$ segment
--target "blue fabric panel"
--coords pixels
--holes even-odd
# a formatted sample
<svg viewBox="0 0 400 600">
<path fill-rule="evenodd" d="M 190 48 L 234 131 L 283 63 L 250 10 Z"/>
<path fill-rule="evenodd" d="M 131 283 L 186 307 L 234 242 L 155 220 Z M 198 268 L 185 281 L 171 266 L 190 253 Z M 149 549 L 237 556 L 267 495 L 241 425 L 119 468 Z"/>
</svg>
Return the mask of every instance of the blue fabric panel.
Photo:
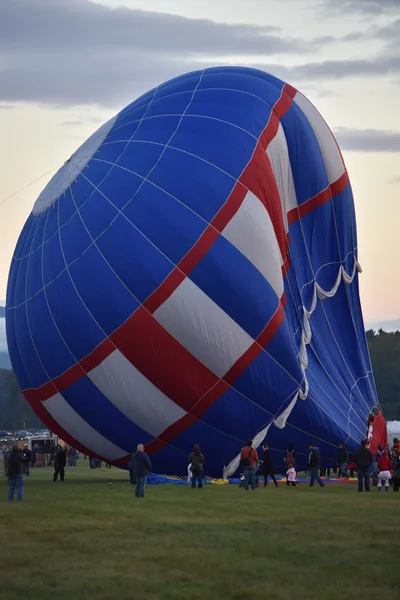
<svg viewBox="0 0 400 600">
<path fill-rule="evenodd" d="M 77 259 L 91 246 L 92 242 L 90 237 L 83 223 L 79 213 L 75 213 L 65 225 L 60 229 L 61 245 L 68 266 Z"/>
<path fill-rule="evenodd" d="M 279 366 L 275 361 L 272 356 L 262 351 L 259 356 L 255 359 L 234 384 L 234 388 L 242 394 L 275 416 L 280 414 L 293 398 L 298 388 L 298 383 Z M 301 378 L 300 367 L 297 367 L 297 376 L 300 384 Z M 257 427 L 255 432 L 264 424 L 266 419 L 264 419 Z"/>
<path fill-rule="evenodd" d="M 261 407 L 254 402 L 252 402 L 236 391 L 233 386 L 206 411 L 201 420 L 216 429 L 221 429 L 230 436 L 245 441 L 249 438 L 252 438 L 261 425 L 268 422 L 273 417 L 272 413 L 268 412 L 268 406 Z M 229 419 L 224 418 L 228 413 Z"/>
<path fill-rule="evenodd" d="M 44 239 L 45 244 L 51 239 L 58 236 L 59 227 L 58 218 L 59 209 L 58 204 L 61 200 L 57 200 L 54 204 L 52 204 L 46 212 L 46 226 L 45 230 Z"/>
<path fill-rule="evenodd" d="M 28 299 L 35 295 L 39 291 L 43 288 L 42 275 L 42 252 L 40 248 L 37 250 L 31 252 L 29 258 L 28 258 L 26 282 L 26 298 Z"/>
<path fill-rule="evenodd" d="M 136 225 L 141 232 L 175 264 L 183 258 L 192 247 L 207 227 L 207 223 L 172 197 L 166 194 L 150 183 L 145 182 L 135 199 L 123 211 L 130 221 Z"/>
<path fill-rule="evenodd" d="M 197 285 L 244 329 L 254 338 L 258 336 L 275 312 L 279 301 L 274 291 L 264 277 L 243 254 L 238 251 L 230 242 L 220 235 L 207 254 L 189 274 L 190 278 Z"/>
<path fill-rule="evenodd" d="M 98 240 L 98 246 L 108 263 L 113 269 L 139 302 L 143 302 L 162 282 L 175 266 L 120 214 L 112 225 Z M 124 260 L 120 261 L 123 255 Z"/>
<path fill-rule="evenodd" d="M 100 254 L 96 247 L 92 246 L 81 258 L 70 267 L 69 271 L 76 287 L 83 301 L 102 328 L 109 335 L 123 323 L 138 308 L 139 304 L 118 278 Z M 114 298 L 118 298 L 117 303 Z"/>
<path fill-rule="evenodd" d="M 136 144 L 133 142 L 128 144 L 125 150 L 118 160 L 117 165 L 127 169 L 145 178 L 146 178 L 160 158 L 164 150 L 164 147 L 150 143 L 144 143 Z"/>
<path fill-rule="evenodd" d="M 300 219 L 308 254 L 310 258 L 313 272 L 319 284 L 324 290 L 329 291 L 333 288 L 340 268 L 340 259 L 334 219 L 332 200 Z M 305 257 L 307 261 L 307 253 Z"/>
<path fill-rule="evenodd" d="M 306 246 L 302 229 L 302 225 L 298 220 L 290 225 L 290 239 L 289 254 L 292 266 L 293 264 L 291 282 L 292 290 L 297 286 L 301 299 L 299 304 L 294 307 L 290 306 L 287 310 L 289 311 L 304 305 L 308 311 L 311 307 L 313 295 L 313 286 L 314 276 L 312 267 L 306 253 Z"/>
<path fill-rule="evenodd" d="M 228 67 L 222 70 L 216 69 L 209 69 L 203 77 L 198 89 L 209 88 L 219 88 L 232 90 L 232 96 L 233 100 L 238 95 L 244 96 L 243 92 L 247 93 L 259 98 L 265 103 L 272 107 L 279 99 L 284 83 L 276 78 L 264 73 L 262 75 L 254 70 L 245 68 L 236 70 Z"/>
<path fill-rule="evenodd" d="M 42 213 L 36 219 L 33 236 L 31 248 L 31 252 L 41 248 L 43 240 L 43 234 L 46 221 L 46 214 Z"/>
<path fill-rule="evenodd" d="M 241 442 L 224 434 L 223 432 L 215 430 L 198 420 L 188 429 L 176 437 L 173 443 L 173 446 L 187 450 L 187 455 L 184 465 L 187 473 L 188 457 L 195 443 L 199 444 L 200 448 L 205 453 L 205 472 L 212 475 L 222 476 L 223 467 L 228 464 L 236 456 L 238 449 L 242 445 Z"/>
<path fill-rule="evenodd" d="M 14 346 L 12 340 L 8 339 L 9 350 L 12 363 L 14 368 L 21 388 L 24 389 L 39 387 L 48 381 L 48 377 L 37 355 L 29 330 L 26 305 L 23 305 L 14 311 L 14 332 L 16 340 L 16 348 L 20 355 L 14 353 Z"/>
<path fill-rule="evenodd" d="M 42 291 L 31 299 L 27 304 L 27 310 L 31 335 L 38 357 L 42 364 L 50 379 L 57 377 L 63 373 L 75 364 L 75 360 L 63 342 L 60 336 L 48 307 L 44 292 Z"/>
<path fill-rule="evenodd" d="M 155 118 L 146 117 L 139 126 L 135 138 L 138 142 L 136 144 L 137 151 L 140 152 L 141 144 L 139 140 L 143 140 L 163 146 L 167 144 L 177 129 L 180 123 L 181 115 L 173 116 L 168 115 Z"/>
<path fill-rule="evenodd" d="M 354 252 L 357 252 L 357 236 L 355 228 L 355 211 L 350 184 L 342 192 L 332 199 L 332 203 L 336 219 L 336 223 L 348 223 L 348 227 L 337 227 L 337 236 L 340 247 L 342 261 L 344 261 L 343 265 L 347 273 L 351 275 L 354 264 Z"/>
<path fill-rule="evenodd" d="M 264 103 L 259 101 L 255 101 L 253 96 L 246 94 L 238 94 L 234 96 L 231 91 L 217 89 L 204 91 L 196 94 L 185 116 L 204 116 L 205 119 L 215 119 L 230 123 L 233 129 L 240 128 L 249 133 L 249 136 L 254 136 L 258 139 L 265 127 L 271 112 L 270 108 Z"/>
<path fill-rule="evenodd" d="M 7 296 L 7 306 L 11 308 L 12 307 L 18 306 L 25 302 L 26 298 L 26 274 L 28 263 L 29 258 L 27 257 L 20 260 L 14 260 L 12 266 L 10 277 L 10 281 L 12 276 L 11 274 L 15 272 L 15 280 L 13 283 L 13 289 L 8 289 Z"/>
<path fill-rule="evenodd" d="M 50 285 L 47 289 L 47 298 L 52 315 L 63 340 L 73 355 L 77 362 L 92 352 L 106 337 L 102 330 L 83 303 L 76 291 L 71 281 L 70 275 L 65 271 L 60 277 L 57 285 Z M 84 336 L 76 336 L 76 329 L 86 332 Z M 62 300 L 67 297 L 69 302 L 65 305 Z M 71 323 L 74 323 L 74 327 L 71 327 Z"/>
<path fill-rule="evenodd" d="M 218 170 L 213 166 L 203 161 L 199 161 L 195 156 L 167 149 L 160 162 L 151 173 L 149 180 L 190 208 L 199 215 L 210 222 L 226 201 L 236 182 L 233 178 Z"/>
<path fill-rule="evenodd" d="M 80 215 L 85 227 L 87 228 L 89 236 L 95 240 L 107 229 L 118 214 L 118 211 L 104 195 L 98 191 L 94 191 L 91 197 L 80 210 Z"/>
<path fill-rule="evenodd" d="M 73 201 L 75 205 L 78 210 L 90 199 L 95 190 L 94 184 L 90 181 L 92 172 L 95 167 L 96 163 L 89 162 L 83 172 L 71 186 L 70 190 Z"/>
<path fill-rule="evenodd" d="M 135 441 L 140 438 L 142 443 L 146 444 L 151 440 L 151 436 L 145 432 L 131 421 L 116 408 L 100 391 L 91 381 L 86 375 L 78 381 L 62 392 L 62 396 L 75 411 L 95 430 L 110 441 L 124 450 L 127 454 L 132 453 L 136 448 Z"/>
<path fill-rule="evenodd" d="M 219 121 L 191 118 L 184 119 L 169 145 L 198 157 L 228 174 L 235 179 L 239 178 L 244 168 L 252 156 L 256 142 L 255 140 L 239 129 L 233 128 L 228 124 Z M 180 160 L 181 152 L 177 152 L 176 160 Z M 168 152 L 174 152 L 170 148 Z"/>
<path fill-rule="evenodd" d="M 328 179 L 324 162 L 317 139 L 309 122 L 299 107 L 294 102 L 288 112 L 282 117 L 281 122 L 286 137 L 298 204 L 302 204 L 322 191 L 328 186 Z"/>
<path fill-rule="evenodd" d="M 57 229 L 61 228 L 62 231 L 64 225 L 69 223 L 73 217 L 76 213 L 76 207 L 74 203 L 73 197 L 71 193 L 71 187 L 64 192 L 57 202 L 57 221 L 58 225 Z"/>
<path fill-rule="evenodd" d="M 149 124 L 151 128 L 157 131 L 161 123 L 168 120 L 168 115 L 182 115 L 185 111 L 191 100 L 193 95 L 193 90 L 195 86 L 186 92 L 177 93 L 172 91 L 167 95 L 161 98 L 159 94 L 158 94 L 146 113 L 146 118 L 150 118 Z M 138 132 L 143 133 L 142 128 L 145 122 L 143 119 Z M 160 115 L 166 115 L 166 117 L 154 119 L 151 117 L 157 117 Z M 144 139 L 141 135 L 137 135 L 137 139 Z"/>
<path fill-rule="evenodd" d="M 117 166 L 114 166 L 111 170 L 107 178 L 103 181 L 99 187 L 100 191 L 120 210 L 131 200 L 138 190 L 143 184 L 143 178 Z"/>
<path fill-rule="evenodd" d="M 150 455 L 150 459 L 152 463 L 152 471 L 159 473 L 178 476 L 187 476 L 188 458 L 191 450 L 190 448 L 184 449 L 177 448 L 176 446 L 170 444 L 155 454 Z M 206 475 L 210 466 L 208 463 L 204 466 Z M 142 443 L 140 439 L 138 443 Z"/>
<path fill-rule="evenodd" d="M 60 244 L 59 238 L 58 234 L 51 236 L 44 245 L 43 250 L 43 282 L 46 287 L 49 283 L 54 281 L 66 267 Z"/>
</svg>

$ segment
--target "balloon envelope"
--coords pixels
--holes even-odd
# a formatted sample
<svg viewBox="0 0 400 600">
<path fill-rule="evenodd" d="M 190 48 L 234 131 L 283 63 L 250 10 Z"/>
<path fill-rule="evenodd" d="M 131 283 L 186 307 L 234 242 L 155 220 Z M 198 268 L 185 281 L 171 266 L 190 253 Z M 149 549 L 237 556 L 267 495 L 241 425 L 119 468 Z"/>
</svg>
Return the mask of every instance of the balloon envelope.
<svg viewBox="0 0 400 600">
<path fill-rule="evenodd" d="M 359 301 L 356 227 L 352 193 L 345 165 L 332 133 L 313 105 L 291 86 L 264 72 L 246 68 L 223 67 L 186 74 L 155 88 L 125 108 L 86 141 L 52 179 L 37 200 L 18 241 L 10 271 L 7 300 L 7 335 L 12 364 L 27 400 L 48 427 L 77 448 L 123 467 L 138 443 L 144 443 L 157 473 L 185 473 L 192 445 L 199 444 L 205 456 L 205 472 L 212 476 L 231 475 L 237 468 L 240 449 L 246 439 L 268 442 L 277 470 L 283 467 L 283 453 L 289 442 L 295 445 L 298 469 L 306 466 L 309 441 L 318 443 L 324 464 L 334 464 L 339 441 L 353 450 L 367 434 L 369 416 L 377 401 Z"/>
</svg>

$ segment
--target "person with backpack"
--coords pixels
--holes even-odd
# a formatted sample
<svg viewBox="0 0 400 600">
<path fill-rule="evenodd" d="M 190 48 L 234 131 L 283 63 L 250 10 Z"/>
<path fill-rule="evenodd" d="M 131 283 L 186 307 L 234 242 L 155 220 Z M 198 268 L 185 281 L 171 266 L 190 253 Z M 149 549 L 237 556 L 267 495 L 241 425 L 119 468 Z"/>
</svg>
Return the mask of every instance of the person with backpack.
<svg viewBox="0 0 400 600">
<path fill-rule="evenodd" d="M 192 452 L 189 456 L 189 462 L 192 474 L 191 483 L 191 488 L 196 488 L 196 482 L 198 482 L 198 487 L 199 489 L 203 487 L 202 479 L 203 477 L 204 460 L 204 456 L 201 452 L 198 444 L 195 444 L 194 448 Z"/>
<path fill-rule="evenodd" d="M 264 487 L 267 487 L 268 481 L 268 477 L 271 477 L 276 489 L 279 486 L 275 477 L 275 472 L 273 463 L 272 458 L 269 451 L 268 445 L 264 443 L 263 448 L 263 453 L 262 470 L 264 478 Z"/>
<path fill-rule="evenodd" d="M 248 440 L 245 446 L 242 448 L 240 456 L 240 465 L 244 472 L 244 488 L 247 492 L 249 488 L 249 483 L 254 491 L 256 487 L 255 475 L 256 471 L 256 467 L 258 460 L 258 454 L 255 448 L 252 447 L 252 440 Z"/>
<path fill-rule="evenodd" d="M 308 465 L 310 473 L 310 482 L 309 487 L 313 487 L 315 480 L 321 488 L 325 487 L 325 485 L 321 479 L 319 474 L 320 464 L 321 463 L 320 456 L 320 452 L 318 446 L 314 443 L 309 443 L 309 452 Z"/>
</svg>

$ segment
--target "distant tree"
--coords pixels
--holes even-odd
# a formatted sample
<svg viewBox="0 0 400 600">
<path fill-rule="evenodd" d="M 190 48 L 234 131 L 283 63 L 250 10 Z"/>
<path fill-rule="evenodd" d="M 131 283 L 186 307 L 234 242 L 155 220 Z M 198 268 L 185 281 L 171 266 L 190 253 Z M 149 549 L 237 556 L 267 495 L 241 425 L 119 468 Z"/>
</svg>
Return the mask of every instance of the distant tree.
<svg viewBox="0 0 400 600">
<path fill-rule="evenodd" d="M 372 329 L 366 332 L 367 340 L 380 404 L 387 420 L 391 420 L 400 419 L 400 331 L 389 333 L 379 329 L 378 335 L 374 335 Z"/>
</svg>

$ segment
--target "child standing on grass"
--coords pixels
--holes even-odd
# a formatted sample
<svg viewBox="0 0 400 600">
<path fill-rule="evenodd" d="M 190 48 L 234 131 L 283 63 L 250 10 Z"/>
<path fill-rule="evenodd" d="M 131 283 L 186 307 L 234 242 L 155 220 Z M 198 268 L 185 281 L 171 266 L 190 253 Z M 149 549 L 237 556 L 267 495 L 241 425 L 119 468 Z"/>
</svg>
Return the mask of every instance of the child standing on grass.
<svg viewBox="0 0 400 600">
<path fill-rule="evenodd" d="M 293 463 L 289 463 L 287 473 L 286 472 L 287 478 L 286 485 L 289 487 L 291 483 L 292 487 L 296 487 L 296 480 L 297 474 L 294 467 Z"/>
<path fill-rule="evenodd" d="M 382 488 L 382 482 L 384 482 L 385 488 L 386 493 L 389 488 L 389 481 L 391 478 L 391 462 L 387 455 L 386 451 L 382 451 L 382 455 L 378 462 L 379 475 L 378 476 L 378 491 L 380 492 Z"/>
</svg>

